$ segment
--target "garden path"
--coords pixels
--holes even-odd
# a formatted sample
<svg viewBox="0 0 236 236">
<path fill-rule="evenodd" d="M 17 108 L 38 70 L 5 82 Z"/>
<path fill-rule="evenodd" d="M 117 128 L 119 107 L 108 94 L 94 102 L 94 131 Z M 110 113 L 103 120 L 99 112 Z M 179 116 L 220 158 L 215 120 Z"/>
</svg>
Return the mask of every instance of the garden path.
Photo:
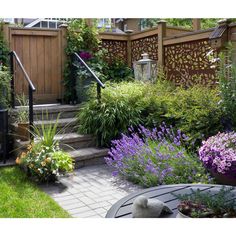
<svg viewBox="0 0 236 236">
<path fill-rule="evenodd" d="M 107 212 L 113 204 L 125 196 L 142 188 L 134 185 L 132 183 L 128 182 L 120 177 L 116 176 L 117 177 L 112 176 L 112 169 L 106 165 L 102 164 L 102 165 L 89 166 L 78 169 L 75 170 L 73 174 L 67 177 L 63 177 L 60 184 L 48 185 L 44 185 L 40 187 L 47 193 L 63 208 L 70 213 L 72 217 L 87 218 L 104 218 Z"/>
</svg>

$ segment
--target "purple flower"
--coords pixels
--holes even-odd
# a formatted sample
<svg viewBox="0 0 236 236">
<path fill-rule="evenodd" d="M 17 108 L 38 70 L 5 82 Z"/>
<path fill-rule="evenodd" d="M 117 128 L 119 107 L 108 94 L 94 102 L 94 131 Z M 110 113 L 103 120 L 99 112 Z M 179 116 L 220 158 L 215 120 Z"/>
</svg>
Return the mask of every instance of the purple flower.
<svg viewBox="0 0 236 236">
<path fill-rule="evenodd" d="M 199 157 L 200 159 L 203 163 L 205 167 L 215 172 L 219 172 L 219 173 L 232 176 L 236 176 L 235 168 L 236 154 L 236 133 L 234 132 L 231 132 L 227 133 L 219 133 L 216 135 L 209 138 L 205 141 L 203 141 L 203 143 L 200 149 L 199 150 Z"/>
<path fill-rule="evenodd" d="M 189 181 L 192 178 L 196 183 L 196 177 L 191 174 L 196 170 L 192 166 L 192 159 L 187 156 L 185 148 L 182 145 L 182 141 L 188 138 L 180 131 L 174 132 L 172 127 L 167 127 L 164 123 L 160 127 L 150 130 L 140 125 L 137 132 L 131 127 L 127 130 L 131 133 L 128 135 L 122 134 L 121 139 L 112 141 L 112 146 L 105 160 L 107 164 L 116 170 L 112 175 L 117 175 L 118 173 L 127 177 L 146 186 L 154 186 L 158 184 L 168 183 L 170 179 L 175 180 L 180 183 L 183 183 L 183 179 L 180 175 L 186 174 L 185 181 Z M 183 169 L 180 167 L 181 165 L 185 168 L 189 170 L 189 172 L 183 173 Z M 197 180 L 199 182 L 202 180 Z"/>
<path fill-rule="evenodd" d="M 92 54 L 88 53 L 90 52 L 82 51 L 84 52 L 80 52 L 79 55 L 83 60 L 88 60 L 92 58 Z"/>
</svg>

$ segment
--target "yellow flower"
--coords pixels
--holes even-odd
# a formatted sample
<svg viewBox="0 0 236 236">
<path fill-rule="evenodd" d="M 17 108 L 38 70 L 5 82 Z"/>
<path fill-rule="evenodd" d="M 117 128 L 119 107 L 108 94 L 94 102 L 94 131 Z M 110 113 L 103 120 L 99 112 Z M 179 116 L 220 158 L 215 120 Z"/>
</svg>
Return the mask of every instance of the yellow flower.
<svg viewBox="0 0 236 236">
<path fill-rule="evenodd" d="M 20 164 L 21 162 L 20 158 L 18 157 L 17 157 L 15 162 L 17 163 L 15 164 Z"/>
<path fill-rule="evenodd" d="M 42 166 L 46 166 L 46 162 L 44 161 L 42 162 L 41 163 Z"/>
</svg>

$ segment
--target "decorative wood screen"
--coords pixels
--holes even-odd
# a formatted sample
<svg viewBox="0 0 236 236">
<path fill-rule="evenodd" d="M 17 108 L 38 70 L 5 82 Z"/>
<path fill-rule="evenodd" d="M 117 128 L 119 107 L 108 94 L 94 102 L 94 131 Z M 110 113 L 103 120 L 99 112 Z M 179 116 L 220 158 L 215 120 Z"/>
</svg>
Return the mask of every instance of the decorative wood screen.
<svg viewBox="0 0 236 236">
<path fill-rule="evenodd" d="M 115 59 L 119 59 L 125 62 L 127 62 L 127 41 L 115 40 L 107 40 L 103 39 L 102 42 L 102 47 L 106 49 L 108 51 L 107 60 L 110 61 L 114 60 Z"/>
<path fill-rule="evenodd" d="M 146 53 L 148 53 L 150 59 L 157 60 L 158 60 L 158 35 L 153 35 L 151 36 L 134 40 L 131 41 L 131 44 L 132 62 L 140 60 L 142 58 L 141 54 Z"/>
<path fill-rule="evenodd" d="M 206 84 L 213 84 L 216 82 L 215 75 L 215 69 L 211 68 L 211 64 L 207 55 L 211 48 L 207 40 L 197 40 L 199 41 L 194 41 L 171 45 L 165 46 L 164 52 L 165 54 L 164 59 L 165 57 L 165 68 L 166 74 L 168 79 L 175 82 L 176 84 L 190 86 L 197 83 Z"/>
</svg>

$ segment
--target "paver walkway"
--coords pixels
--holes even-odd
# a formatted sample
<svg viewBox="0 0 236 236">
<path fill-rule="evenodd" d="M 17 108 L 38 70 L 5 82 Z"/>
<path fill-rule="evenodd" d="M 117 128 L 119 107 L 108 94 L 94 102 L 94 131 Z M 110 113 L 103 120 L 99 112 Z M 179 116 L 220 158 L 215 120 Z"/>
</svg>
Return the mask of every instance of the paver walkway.
<svg viewBox="0 0 236 236">
<path fill-rule="evenodd" d="M 97 165 L 95 166 L 90 166 L 75 170 L 74 174 L 68 177 L 64 177 L 61 182 L 64 184 L 58 184 L 52 185 L 42 186 L 42 189 L 52 197 L 57 203 L 71 214 L 72 217 L 89 218 L 104 218 L 109 208 L 117 201 L 128 194 L 136 191 L 142 188 L 134 185 L 119 177 L 113 177 L 111 168 L 106 165 Z"/>
</svg>

